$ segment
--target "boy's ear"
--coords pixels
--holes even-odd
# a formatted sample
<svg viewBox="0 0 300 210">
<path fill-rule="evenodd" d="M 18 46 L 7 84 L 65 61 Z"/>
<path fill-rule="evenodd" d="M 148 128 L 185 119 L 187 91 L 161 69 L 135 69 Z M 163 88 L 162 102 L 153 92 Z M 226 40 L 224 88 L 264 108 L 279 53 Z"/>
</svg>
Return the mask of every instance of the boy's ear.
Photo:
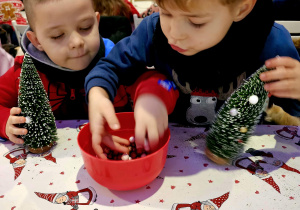
<svg viewBox="0 0 300 210">
<path fill-rule="evenodd" d="M 27 31 L 26 34 L 27 37 L 30 41 L 38 50 L 43 51 L 44 51 L 42 46 L 39 42 L 36 36 L 35 32 L 31 31 Z"/>
<path fill-rule="evenodd" d="M 257 1 L 258 0 L 244 0 L 242 1 L 236 5 L 235 12 L 234 22 L 237 22 L 243 19 L 251 12 Z"/>
<path fill-rule="evenodd" d="M 98 23 L 100 22 L 100 13 L 99 12 L 95 12 Z"/>
</svg>

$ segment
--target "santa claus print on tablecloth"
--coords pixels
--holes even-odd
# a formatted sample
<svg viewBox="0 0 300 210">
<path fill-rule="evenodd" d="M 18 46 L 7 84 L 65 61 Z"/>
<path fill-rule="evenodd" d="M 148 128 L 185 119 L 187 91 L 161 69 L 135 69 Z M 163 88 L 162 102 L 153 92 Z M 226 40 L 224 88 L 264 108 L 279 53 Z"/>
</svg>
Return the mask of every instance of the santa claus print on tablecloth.
<svg viewBox="0 0 300 210">
<path fill-rule="evenodd" d="M 284 126 L 284 127 L 280 129 L 275 131 L 275 134 L 280 137 L 287 140 L 292 140 L 296 137 L 300 138 L 300 128 L 299 130 L 297 126 Z"/>
<path fill-rule="evenodd" d="M 187 209 L 185 208 L 189 208 L 192 210 L 217 210 L 221 209 L 222 204 L 227 200 L 229 196 L 229 191 L 221 196 L 213 199 L 211 199 L 204 201 L 198 201 L 191 204 L 183 203 L 174 203 L 171 210 L 179 210 L 182 208 Z"/>
<path fill-rule="evenodd" d="M 26 166 L 27 160 L 26 160 L 29 154 L 30 155 L 33 157 L 41 157 L 45 159 L 54 163 L 56 163 L 56 158 L 52 156 L 52 151 L 56 143 L 55 143 L 53 147 L 48 151 L 44 153 L 40 154 L 37 154 L 31 153 L 25 148 L 27 147 L 19 147 L 12 150 L 11 150 L 3 155 L 6 158 L 10 160 L 10 165 L 11 163 L 15 172 L 14 180 L 16 180 L 20 175 L 25 166 Z"/>
<path fill-rule="evenodd" d="M 295 139 L 296 141 L 298 137 L 298 141 L 299 142 L 294 143 L 299 146 L 300 146 L 300 129 L 296 126 L 284 126 L 284 127 L 280 129 L 275 131 L 275 133 L 278 137 L 288 140 L 293 140 Z M 296 136 L 297 138 L 295 138 Z"/>
<path fill-rule="evenodd" d="M 267 152 L 267 153 L 263 151 L 252 149 L 254 148 L 249 148 L 246 152 L 251 154 L 253 156 L 260 156 L 265 158 L 262 160 L 257 160 L 258 163 L 264 163 L 272 165 L 278 168 L 280 168 L 284 169 L 288 171 L 294 172 L 300 174 L 300 171 L 287 165 L 287 164 L 280 160 L 275 158 L 271 152 Z"/>
<path fill-rule="evenodd" d="M 240 168 L 245 169 L 250 173 L 253 175 L 254 175 L 267 183 L 273 187 L 276 191 L 280 193 L 280 189 L 278 185 L 276 183 L 273 178 L 268 172 L 264 170 L 264 168 L 259 165 L 259 163 L 252 161 L 249 157 L 245 156 L 238 156 L 235 160 L 234 158 L 232 165 L 234 165 Z"/>
<path fill-rule="evenodd" d="M 45 159 L 53 162 L 56 163 L 56 157 L 55 159 L 52 155 L 52 153 L 48 153 L 42 157 L 46 158 Z"/>
<path fill-rule="evenodd" d="M 10 151 L 5 154 L 4 153 L 4 158 L 5 157 L 10 160 L 10 165 L 11 163 L 15 172 L 14 180 L 16 180 L 20 175 L 22 171 L 26 164 L 26 160 L 28 153 L 24 147 L 19 147 L 21 148 L 17 148 Z"/>
<path fill-rule="evenodd" d="M 78 127 L 76 127 L 77 132 L 78 132 L 88 123 L 86 123 L 78 125 Z"/>
<path fill-rule="evenodd" d="M 71 210 L 75 210 L 79 209 L 79 205 L 91 205 L 96 201 L 97 197 L 96 191 L 91 187 L 87 187 L 89 188 L 85 188 L 78 191 L 69 191 L 62 193 L 45 193 L 35 192 L 35 194 L 39 197 L 44 199 L 54 204 L 61 204 L 73 206 Z M 79 195 L 80 194 L 87 194 L 87 202 L 80 202 Z"/>
</svg>

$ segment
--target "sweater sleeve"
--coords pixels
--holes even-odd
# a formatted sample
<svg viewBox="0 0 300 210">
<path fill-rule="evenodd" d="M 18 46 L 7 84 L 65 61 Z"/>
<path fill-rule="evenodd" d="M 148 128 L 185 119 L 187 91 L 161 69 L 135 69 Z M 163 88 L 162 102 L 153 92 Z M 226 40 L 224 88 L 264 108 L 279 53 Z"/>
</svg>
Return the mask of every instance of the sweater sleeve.
<svg viewBox="0 0 300 210">
<path fill-rule="evenodd" d="M 152 51 L 153 50 L 152 43 L 152 39 L 155 27 L 158 17 L 154 16 L 150 16 L 143 19 L 138 28 L 133 32 L 131 36 L 125 38 L 118 42 L 115 46 L 105 58 L 101 58 L 94 68 L 90 72 L 87 76 L 85 80 L 85 88 L 87 95 L 92 87 L 96 86 L 104 88 L 107 92 L 112 102 L 114 98 L 119 84 L 129 85 L 133 84 L 142 73 L 146 70 L 145 66 L 153 66 L 154 55 Z"/>
<path fill-rule="evenodd" d="M 134 105 L 138 97 L 143 94 L 152 94 L 156 96 L 161 99 L 165 105 L 169 114 L 171 114 L 175 107 L 177 99 L 178 99 L 179 95 L 179 93 L 175 85 L 172 81 L 168 80 L 165 75 L 161 74 L 156 71 L 147 71 L 147 72 L 141 75 L 133 85 L 126 88 L 126 91 L 131 95 L 129 96 L 133 99 Z"/>
<path fill-rule="evenodd" d="M 21 65 L 23 60 L 23 56 L 19 56 L 15 58 L 15 62 L 13 67 L 8 70 L 4 75 L 0 77 L 0 130 L 0 137 L 7 138 L 8 138 L 5 131 L 7 121 L 10 114 L 10 109 L 13 107 L 17 107 L 18 103 L 17 104 L 18 98 L 18 88 L 19 80 Z"/>
</svg>

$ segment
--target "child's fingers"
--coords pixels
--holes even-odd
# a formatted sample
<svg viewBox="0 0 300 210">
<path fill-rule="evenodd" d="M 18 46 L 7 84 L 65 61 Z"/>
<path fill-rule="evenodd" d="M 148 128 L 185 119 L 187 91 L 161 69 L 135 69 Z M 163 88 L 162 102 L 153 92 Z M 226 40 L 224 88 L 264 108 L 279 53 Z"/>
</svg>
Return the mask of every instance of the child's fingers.
<svg viewBox="0 0 300 210">
<path fill-rule="evenodd" d="M 24 142 L 24 140 L 20 138 L 16 137 L 22 135 L 26 135 L 28 131 L 26 130 L 28 129 L 20 128 L 19 128 L 10 123 L 10 124 L 6 126 L 6 133 L 10 141 L 11 141 L 18 144 L 23 144 Z"/>
<path fill-rule="evenodd" d="M 162 124 L 163 125 L 159 127 L 160 129 L 159 128 L 160 137 L 163 137 L 165 133 L 168 128 L 168 116 L 165 118 L 164 119 Z"/>
<path fill-rule="evenodd" d="M 103 132 L 105 132 L 104 129 L 103 125 L 101 123 L 102 121 L 97 122 L 95 118 L 92 122 L 91 120 L 89 124 L 90 126 L 90 131 L 92 135 L 92 148 L 93 148 L 95 153 L 99 158 L 103 159 L 107 159 L 105 155 L 103 154 L 103 150 L 101 146 L 101 144 Z"/>
<path fill-rule="evenodd" d="M 7 122 L 5 129 L 6 135 L 8 136 L 9 140 L 17 144 L 23 144 L 24 142 L 24 140 L 16 136 L 25 135 L 26 135 L 28 131 L 24 128 L 19 128 L 14 125 L 16 125 L 25 123 L 26 119 L 25 117 L 19 116 L 15 116 L 21 113 L 21 109 L 17 107 L 13 107 L 10 111 L 10 115 Z"/>
<path fill-rule="evenodd" d="M 295 80 L 289 79 L 285 79 L 287 80 L 282 80 L 265 84 L 264 86 L 265 90 L 269 92 L 273 95 L 277 97 L 284 98 L 292 98 L 299 99 L 300 97 L 300 90 L 297 89 L 297 84 Z"/>
<path fill-rule="evenodd" d="M 276 90 L 278 91 L 270 92 L 273 96 L 275 96 L 281 98 L 291 98 L 300 100 L 300 94 L 296 94 L 290 91 L 284 90 Z"/>
<path fill-rule="evenodd" d="M 26 122 L 26 118 L 22 116 L 10 116 L 10 123 L 13 124 L 22 124 Z"/>
<path fill-rule="evenodd" d="M 120 124 L 118 118 L 117 118 L 114 110 L 112 106 L 110 108 L 106 108 L 108 109 L 103 113 L 104 117 L 105 118 L 108 125 L 112 130 L 116 130 L 120 128 Z"/>
<path fill-rule="evenodd" d="M 266 67 L 269 68 L 275 68 L 279 66 L 284 66 L 288 68 L 292 68 L 296 66 L 298 62 L 298 61 L 290 57 L 282 57 L 278 56 L 274 58 L 272 58 L 270 59 L 265 62 Z"/>
<path fill-rule="evenodd" d="M 150 147 L 152 151 L 156 150 L 159 144 L 159 140 L 163 137 L 168 127 L 168 121 L 165 122 L 160 124 L 156 126 L 155 131 L 156 132 L 152 134 L 150 130 L 146 133 L 148 133 L 148 137 L 150 145 Z"/>
<path fill-rule="evenodd" d="M 286 79 L 284 80 L 280 80 L 268 83 L 267 82 L 264 86 L 265 90 L 271 92 L 283 90 L 291 91 L 297 89 L 295 88 L 296 86 L 295 81 L 291 79 Z"/>
<path fill-rule="evenodd" d="M 150 148 L 153 152 L 157 147 L 159 142 L 159 137 L 160 135 L 158 130 L 157 125 L 151 125 L 153 126 L 148 126 L 147 131 L 147 135 L 150 147 Z"/>
<path fill-rule="evenodd" d="M 146 136 L 146 128 L 145 124 L 140 123 L 136 123 L 135 130 L 135 138 L 136 148 L 144 148 L 144 143 Z M 137 122 L 139 122 L 138 120 Z"/>
<path fill-rule="evenodd" d="M 17 107 L 13 107 L 12 109 L 11 107 L 10 114 L 11 115 L 17 115 L 21 113 L 21 108 Z"/>
<path fill-rule="evenodd" d="M 128 139 L 120 138 L 122 137 L 108 135 L 108 136 L 103 137 L 103 144 L 104 144 L 108 147 L 114 151 L 119 151 L 117 152 L 129 154 L 129 150 L 128 145 L 129 147 L 130 143 Z"/>
<path fill-rule="evenodd" d="M 12 135 L 9 139 L 10 141 L 16 144 L 23 144 L 24 142 L 24 140 L 20 138 L 16 137 L 18 136 Z"/>
<path fill-rule="evenodd" d="M 112 138 L 113 142 L 117 143 L 121 145 L 129 146 L 130 144 L 130 143 L 129 139 L 122 138 L 117 136 L 112 135 Z"/>
<path fill-rule="evenodd" d="M 21 109 L 17 107 L 13 107 L 10 111 L 10 116 L 8 122 L 9 123 L 8 127 L 8 132 L 15 135 L 23 135 L 27 134 L 27 129 L 23 128 L 19 128 L 13 125 L 15 125 L 22 124 L 26 122 L 26 118 L 22 116 L 14 116 L 21 113 Z"/>
<path fill-rule="evenodd" d="M 26 130 L 28 129 L 22 128 L 17 127 L 12 124 L 8 127 L 8 133 L 15 135 L 26 135 L 28 131 Z"/>
<path fill-rule="evenodd" d="M 99 138 L 92 136 L 92 146 L 95 153 L 99 158 L 103 159 L 107 159 L 107 158 L 104 154 L 103 150 L 100 144 L 101 141 L 101 137 L 99 136 L 100 138 Z"/>
<path fill-rule="evenodd" d="M 294 78 L 294 71 L 288 69 L 282 66 L 278 66 L 280 67 L 276 67 L 276 69 L 265 72 L 261 74 L 260 75 L 260 79 L 265 82 L 272 81 L 282 80 L 287 79 Z"/>
</svg>

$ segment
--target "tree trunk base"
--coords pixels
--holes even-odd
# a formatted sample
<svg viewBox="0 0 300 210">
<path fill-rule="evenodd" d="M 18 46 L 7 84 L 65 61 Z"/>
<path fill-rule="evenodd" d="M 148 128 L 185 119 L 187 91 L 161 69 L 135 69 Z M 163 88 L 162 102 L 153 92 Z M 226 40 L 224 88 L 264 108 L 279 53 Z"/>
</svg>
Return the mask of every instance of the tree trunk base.
<svg viewBox="0 0 300 210">
<path fill-rule="evenodd" d="M 31 153 L 40 154 L 48 151 L 52 148 L 53 144 L 52 141 L 49 145 L 39 148 L 32 148 L 29 146 L 28 145 L 28 149 Z"/>
<path fill-rule="evenodd" d="M 216 163 L 220 165 L 229 165 L 229 159 L 225 159 L 218 156 L 214 154 L 207 148 L 206 147 L 205 152 L 206 156 L 211 160 Z"/>
</svg>

